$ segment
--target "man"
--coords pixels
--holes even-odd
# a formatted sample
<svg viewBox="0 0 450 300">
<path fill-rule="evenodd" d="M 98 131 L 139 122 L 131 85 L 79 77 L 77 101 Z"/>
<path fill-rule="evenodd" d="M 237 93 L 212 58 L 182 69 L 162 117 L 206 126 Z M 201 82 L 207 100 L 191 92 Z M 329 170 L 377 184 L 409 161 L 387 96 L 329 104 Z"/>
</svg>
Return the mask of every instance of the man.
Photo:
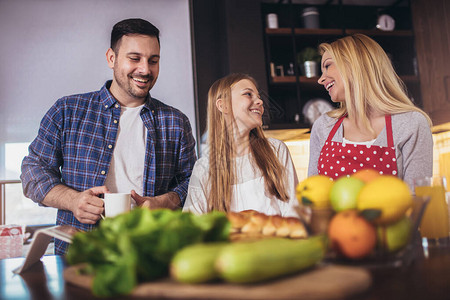
<svg viewBox="0 0 450 300">
<path fill-rule="evenodd" d="M 21 178 L 25 195 L 41 205 L 58 208 L 57 225 L 67 224 L 88 231 L 96 227 L 103 209 L 103 201 L 99 195 L 109 192 L 131 192 L 136 204 L 154 208 L 164 208 L 176 209 L 182 207 L 185 199 L 192 168 L 196 160 L 195 143 L 188 118 L 178 110 L 163 103 L 149 95 L 149 91 L 156 82 L 159 71 L 160 49 L 159 30 L 149 22 L 141 19 L 126 19 L 114 25 L 111 35 L 111 46 L 106 52 L 107 63 L 113 71 L 113 80 L 107 82 L 99 91 L 64 97 L 58 100 L 45 115 L 41 123 L 38 135 L 29 148 L 29 155 L 23 159 Z M 55 254 L 64 254 L 69 244 L 55 240 Z"/>
</svg>

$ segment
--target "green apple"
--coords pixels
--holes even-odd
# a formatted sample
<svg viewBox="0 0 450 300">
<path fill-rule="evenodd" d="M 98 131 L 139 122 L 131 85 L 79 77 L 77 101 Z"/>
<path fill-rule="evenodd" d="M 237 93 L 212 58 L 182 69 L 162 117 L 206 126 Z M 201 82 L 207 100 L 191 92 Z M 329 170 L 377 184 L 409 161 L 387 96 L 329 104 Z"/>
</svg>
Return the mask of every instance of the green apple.
<svg viewBox="0 0 450 300">
<path fill-rule="evenodd" d="M 358 194 L 362 188 L 365 184 L 362 180 L 352 177 L 339 177 L 335 182 L 330 191 L 330 199 L 331 205 L 336 212 L 351 209 L 356 209 L 357 205 Z"/>
<path fill-rule="evenodd" d="M 406 246 L 410 238 L 412 225 L 410 219 L 406 216 L 398 221 L 392 224 L 377 227 L 377 238 L 379 246 L 389 252 L 394 252 L 399 250 Z"/>
</svg>

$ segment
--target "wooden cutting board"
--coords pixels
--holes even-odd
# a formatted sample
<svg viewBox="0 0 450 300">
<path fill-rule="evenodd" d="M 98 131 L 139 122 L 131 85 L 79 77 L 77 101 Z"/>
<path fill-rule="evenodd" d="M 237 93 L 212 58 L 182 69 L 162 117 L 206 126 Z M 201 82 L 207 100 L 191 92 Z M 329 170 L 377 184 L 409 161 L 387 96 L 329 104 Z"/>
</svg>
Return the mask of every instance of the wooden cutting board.
<svg viewBox="0 0 450 300">
<path fill-rule="evenodd" d="M 371 277 L 369 272 L 363 268 L 343 266 L 323 266 L 298 274 L 262 283 L 241 285 L 219 282 L 193 285 L 177 283 L 169 279 L 165 279 L 141 284 L 134 289 L 130 296 L 137 298 L 145 297 L 149 299 L 153 298 L 158 299 L 162 298 L 167 299 L 240 299 L 244 300 L 267 299 L 342 299 L 367 290 L 371 284 Z M 67 282 L 86 289 L 91 289 L 92 277 L 79 274 L 80 266 L 70 266 L 64 270 L 64 278 Z"/>
</svg>

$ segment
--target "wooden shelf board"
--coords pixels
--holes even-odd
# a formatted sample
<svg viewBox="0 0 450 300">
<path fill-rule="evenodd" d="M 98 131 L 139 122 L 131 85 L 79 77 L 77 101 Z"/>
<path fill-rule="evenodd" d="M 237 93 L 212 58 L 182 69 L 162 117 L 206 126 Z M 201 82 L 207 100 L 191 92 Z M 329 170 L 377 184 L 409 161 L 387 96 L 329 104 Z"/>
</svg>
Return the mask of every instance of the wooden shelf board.
<svg viewBox="0 0 450 300">
<path fill-rule="evenodd" d="M 305 76 L 300 76 L 300 83 L 313 83 L 318 84 L 318 81 L 320 77 L 318 76 L 313 77 L 309 78 Z"/>
<path fill-rule="evenodd" d="M 413 34 L 412 30 L 404 30 L 384 31 L 376 29 L 367 30 L 365 29 L 346 29 L 345 32 L 348 35 L 356 34 L 357 33 L 361 33 L 370 36 L 413 36 Z"/>
<path fill-rule="evenodd" d="M 295 28 L 293 32 L 297 35 L 341 35 L 343 34 L 343 30 L 339 29 L 313 29 L 299 28 Z M 278 28 L 274 29 L 266 28 L 266 34 L 271 35 L 288 35 L 292 33 L 292 29 L 290 28 Z"/>
<path fill-rule="evenodd" d="M 272 77 L 272 83 L 296 83 L 296 77 L 294 76 L 274 76 L 276 77 Z M 319 77 L 313 77 L 309 78 L 305 76 L 300 76 L 299 78 L 299 82 L 302 83 L 317 83 Z"/>
<path fill-rule="evenodd" d="M 419 77 L 415 75 L 401 75 L 400 78 L 405 82 L 419 82 Z"/>
<path fill-rule="evenodd" d="M 272 77 L 272 83 L 296 83 L 296 77 L 294 76 L 276 76 Z"/>
<path fill-rule="evenodd" d="M 337 36 L 345 34 L 348 35 L 359 33 L 365 34 L 369 36 L 413 36 L 412 30 L 404 30 L 384 31 L 376 29 L 332 29 L 322 28 L 316 29 L 298 28 L 294 28 L 295 35 L 337 35 Z M 274 29 L 268 28 L 265 29 L 267 35 L 288 35 L 292 33 L 292 28 L 276 28 Z"/>
<path fill-rule="evenodd" d="M 300 35 L 342 35 L 343 33 L 344 32 L 340 29 L 311 29 L 299 28 L 295 28 L 295 34 Z"/>
<path fill-rule="evenodd" d="M 282 83 L 296 83 L 296 77 L 294 76 L 276 76 L 271 78 L 273 79 L 271 80 L 273 84 Z M 401 75 L 400 78 L 405 82 L 419 82 L 419 77 L 415 75 Z M 299 78 L 299 82 L 302 83 L 317 83 L 317 82 L 319 78 L 318 76 L 310 78 L 309 78 L 305 76 L 300 76 Z"/>
<path fill-rule="evenodd" d="M 275 29 L 270 28 L 266 28 L 265 30 L 267 35 L 287 35 L 291 34 L 292 30 L 291 28 L 273 28 Z"/>
</svg>

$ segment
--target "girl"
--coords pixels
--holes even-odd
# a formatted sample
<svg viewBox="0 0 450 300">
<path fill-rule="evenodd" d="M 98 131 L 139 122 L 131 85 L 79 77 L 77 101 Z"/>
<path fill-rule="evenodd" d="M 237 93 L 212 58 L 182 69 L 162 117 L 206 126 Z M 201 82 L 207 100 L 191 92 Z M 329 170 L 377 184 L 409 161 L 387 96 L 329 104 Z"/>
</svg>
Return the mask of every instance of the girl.
<svg viewBox="0 0 450 300">
<path fill-rule="evenodd" d="M 244 74 L 231 74 L 215 82 L 211 87 L 208 94 L 208 129 L 207 154 L 196 162 L 191 177 L 186 201 L 183 210 L 200 214 L 215 210 L 228 212 L 232 211 L 236 212 L 249 209 L 270 215 L 293 216 L 298 217 L 293 206 L 298 204 L 295 194 L 295 189 L 298 182 L 297 177 L 291 157 L 285 144 L 278 140 L 265 137 L 261 127 L 264 108 L 254 78 Z"/>
</svg>

